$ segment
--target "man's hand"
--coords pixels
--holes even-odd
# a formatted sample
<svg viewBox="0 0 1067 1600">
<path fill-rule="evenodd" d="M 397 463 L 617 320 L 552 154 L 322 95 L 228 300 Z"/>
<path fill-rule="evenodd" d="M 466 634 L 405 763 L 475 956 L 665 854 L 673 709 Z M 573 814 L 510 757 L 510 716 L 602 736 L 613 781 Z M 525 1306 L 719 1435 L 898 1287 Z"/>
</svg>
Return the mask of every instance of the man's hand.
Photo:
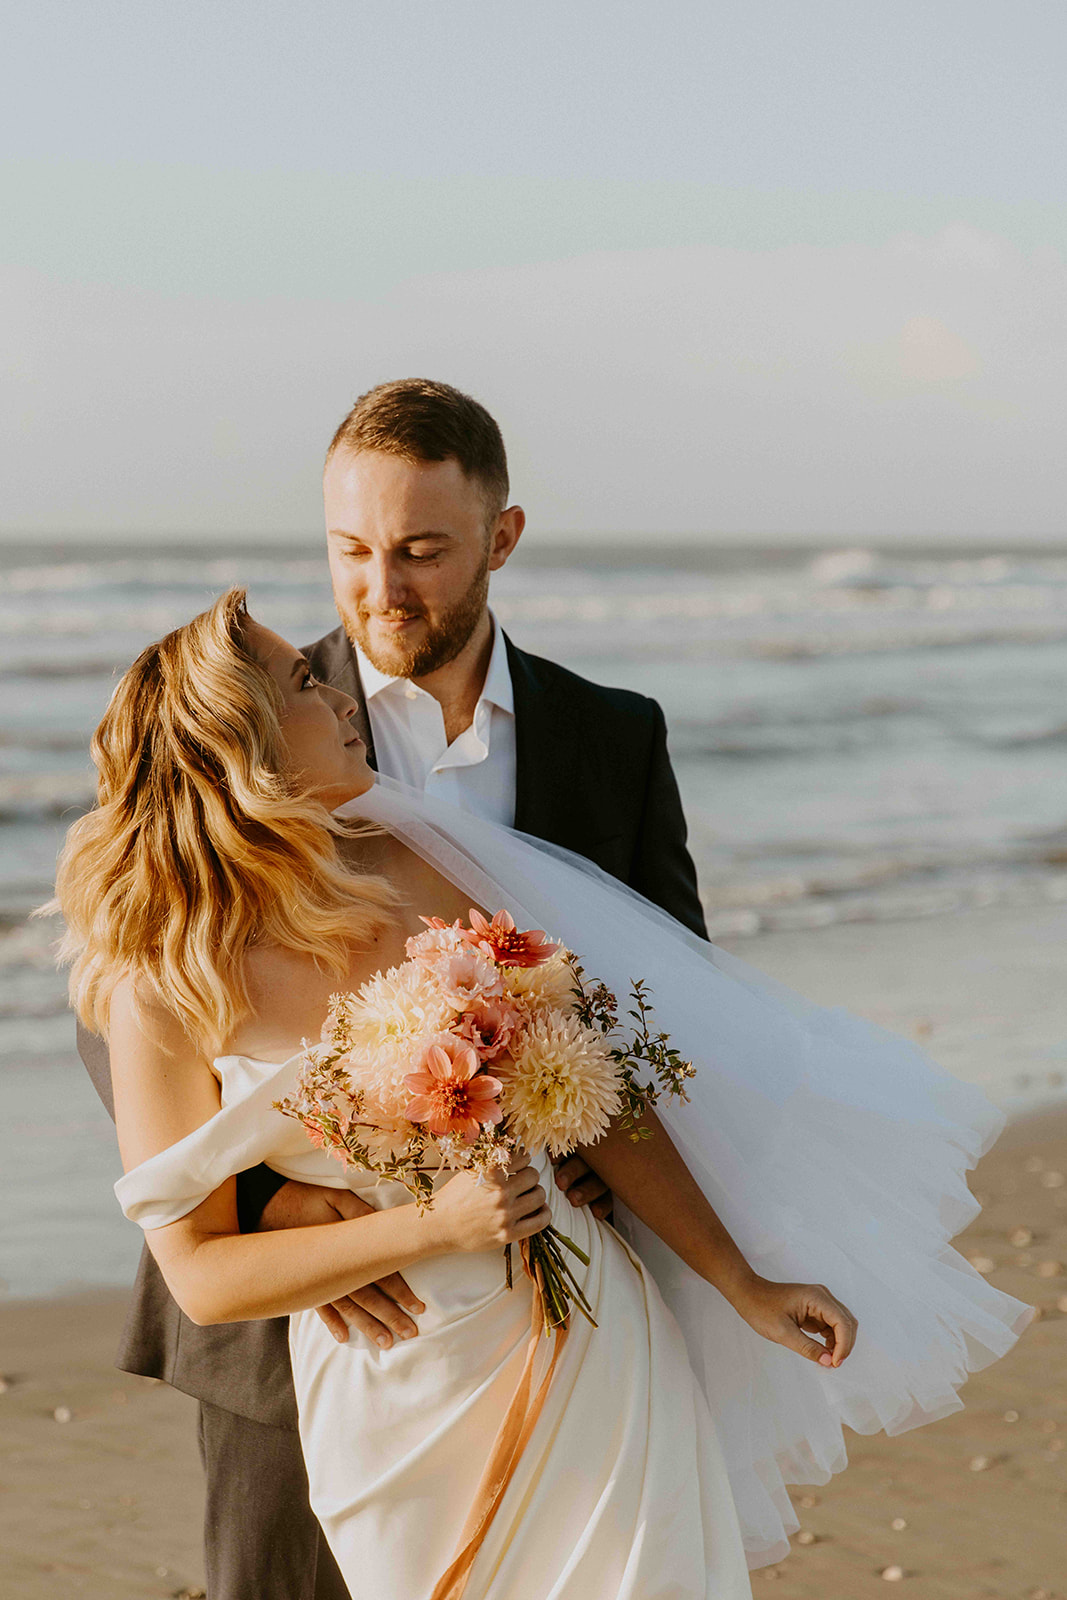
<svg viewBox="0 0 1067 1600">
<path fill-rule="evenodd" d="M 317 1309 L 317 1313 L 337 1342 L 346 1343 L 353 1327 L 384 1349 L 392 1346 L 395 1338 L 408 1339 L 419 1332 L 412 1317 L 426 1309 L 398 1272 L 355 1291 L 343 1299 Z M 375 1209 L 348 1189 L 313 1185 L 290 1180 L 273 1195 L 260 1219 L 260 1232 L 313 1225 L 366 1216 Z"/>
<path fill-rule="evenodd" d="M 614 1198 L 611 1191 L 579 1155 L 571 1154 L 553 1163 L 556 1171 L 555 1183 L 573 1206 L 578 1207 L 588 1205 L 596 1218 L 604 1220 L 613 1209 Z"/>
</svg>

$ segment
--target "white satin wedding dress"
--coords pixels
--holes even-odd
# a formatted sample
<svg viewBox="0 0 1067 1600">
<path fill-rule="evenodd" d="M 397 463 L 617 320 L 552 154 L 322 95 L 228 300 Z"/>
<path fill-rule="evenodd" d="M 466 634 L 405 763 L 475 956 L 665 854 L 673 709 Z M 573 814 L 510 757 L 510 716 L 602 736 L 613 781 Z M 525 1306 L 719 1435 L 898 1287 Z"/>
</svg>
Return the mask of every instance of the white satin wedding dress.
<svg viewBox="0 0 1067 1600">
<path fill-rule="evenodd" d="M 636 976 L 651 984 L 658 1022 L 698 1068 L 688 1104 L 664 1102 L 659 1112 L 697 1180 L 755 1268 L 773 1280 L 825 1282 L 860 1318 L 860 1339 L 846 1364 L 826 1370 L 756 1336 L 714 1290 L 620 1206 L 617 1232 L 561 1199 L 544 1156 L 538 1160 L 557 1224 L 591 1255 L 583 1282 L 600 1328 L 575 1315 L 536 1423 L 469 1574 L 464 1600 L 741 1600 L 751 1594 L 746 1570 L 783 1557 L 796 1523 L 784 1484 L 822 1482 L 846 1463 L 842 1429 L 899 1432 L 957 1409 L 963 1378 L 1007 1351 L 1034 1313 L 986 1282 L 948 1243 L 977 1211 L 963 1175 L 994 1139 L 1003 1120 L 979 1092 L 938 1069 L 908 1043 L 840 1011 L 815 1008 L 693 934 L 579 857 L 473 817 L 385 779 L 341 811 L 392 831 L 489 911 L 507 907 L 521 927 L 544 927 L 622 996 Z M 290 1344 L 312 1503 L 353 1593 L 381 1600 L 428 1600 L 456 1550 L 498 1427 L 520 1378 L 530 1325 L 531 1288 L 519 1272 L 509 1292 L 497 1251 L 424 1260 L 405 1274 L 427 1306 L 417 1337 L 383 1352 L 359 1335 L 338 1346 L 311 1311 L 292 1316 Z M 232 1055 L 216 1061 L 224 1108 L 199 1130 L 122 1177 L 115 1188 L 126 1214 L 150 1229 L 182 1217 L 229 1175 L 264 1161 L 288 1177 L 354 1188 L 378 1207 L 411 1202 L 405 1190 L 338 1167 L 271 1105 L 294 1087 L 299 1058 L 278 1066 Z M 540 1376 L 549 1362 L 549 1340 L 539 1347 Z"/>
</svg>

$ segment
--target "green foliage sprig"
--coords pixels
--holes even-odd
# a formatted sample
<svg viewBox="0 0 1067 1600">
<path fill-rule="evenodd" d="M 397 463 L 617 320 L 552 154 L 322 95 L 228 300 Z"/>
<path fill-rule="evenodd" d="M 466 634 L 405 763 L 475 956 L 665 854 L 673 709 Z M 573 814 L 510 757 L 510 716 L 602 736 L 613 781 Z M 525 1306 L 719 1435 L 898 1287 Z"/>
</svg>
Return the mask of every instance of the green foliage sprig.
<svg viewBox="0 0 1067 1600">
<path fill-rule="evenodd" d="M 631 980 L 630 997 L 634 1003 L 625 1013 L 635 1025 L 622 1038 L 617 997 L 603 982 L 588 985 L 582 967 L 574 960 L 576 1012 L 583 1025 L 599 1031 L 611 1041 L 610 1056 L 620 1069 L 623 1105 L 618 1121 L 635 1143 L 652 1136 L 652 1129 L 640 1124 L 645 1114 L 663 1094 L 689 1101 L 684 1082 L 694 1077 L 697 1069 L 671 1045 L 669 1033 L 652 1030 L 654 1011 L 649 999 L 650 990 L 644 980 Z"/>
</svg>

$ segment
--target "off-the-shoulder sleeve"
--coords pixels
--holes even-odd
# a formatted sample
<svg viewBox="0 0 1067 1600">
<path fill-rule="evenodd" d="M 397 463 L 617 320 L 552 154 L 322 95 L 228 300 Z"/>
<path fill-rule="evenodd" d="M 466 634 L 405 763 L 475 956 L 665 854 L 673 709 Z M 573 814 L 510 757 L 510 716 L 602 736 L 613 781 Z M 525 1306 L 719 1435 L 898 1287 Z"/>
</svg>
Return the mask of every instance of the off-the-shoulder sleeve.
<svg viewBox="0 0 1067 1600">
<path fill-rule="evenodd" d="M 113 1187 L 125 1215 L 146 1230 L 161 1227 L 180 1219 L 198 1206 L 229 1177 L 269 1159 L 278 1149 L 280 1127 L 286 1121 L 272 1104 L 295 1087 L 301 1058 L 297 1055 L 183 1138 L 126 1173 Z"/>
</svg>

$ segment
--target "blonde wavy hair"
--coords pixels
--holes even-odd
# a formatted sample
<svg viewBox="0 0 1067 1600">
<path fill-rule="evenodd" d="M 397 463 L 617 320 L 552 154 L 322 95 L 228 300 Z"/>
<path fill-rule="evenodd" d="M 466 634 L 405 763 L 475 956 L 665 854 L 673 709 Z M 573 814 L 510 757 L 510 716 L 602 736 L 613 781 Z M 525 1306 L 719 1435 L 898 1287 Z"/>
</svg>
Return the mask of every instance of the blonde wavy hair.
<svg viewBox="0 0 1067 1600">
<path fill-rule="evenodd" d="M 119 980 L 132 976 L 140 994 L 158 998 L 211 1056 L 250 1010 L 243 972 L 245 954 L 256 945 L 275 945 L 310 955 L 319 966 L 342 975 L 353 947 L 368 943 L 390 923 L 397 897 L 384 879 L 356 873 L 342 862 L 337 844 L 353 832 L 286 777 L 280 690 L 250 649 L 244 589 L 233 588 L 209 609 L 145 650 L 120 680 L 90 747 L 99 775 L 97 805 L 71 827 L 59 860 L 55 900 L 44 910 L 59 910 L 67 922 L 59 958 L 71 962 L 70 1001 L 87 1028 L 107 1035 L 111 997 Z"/>
</svg>

